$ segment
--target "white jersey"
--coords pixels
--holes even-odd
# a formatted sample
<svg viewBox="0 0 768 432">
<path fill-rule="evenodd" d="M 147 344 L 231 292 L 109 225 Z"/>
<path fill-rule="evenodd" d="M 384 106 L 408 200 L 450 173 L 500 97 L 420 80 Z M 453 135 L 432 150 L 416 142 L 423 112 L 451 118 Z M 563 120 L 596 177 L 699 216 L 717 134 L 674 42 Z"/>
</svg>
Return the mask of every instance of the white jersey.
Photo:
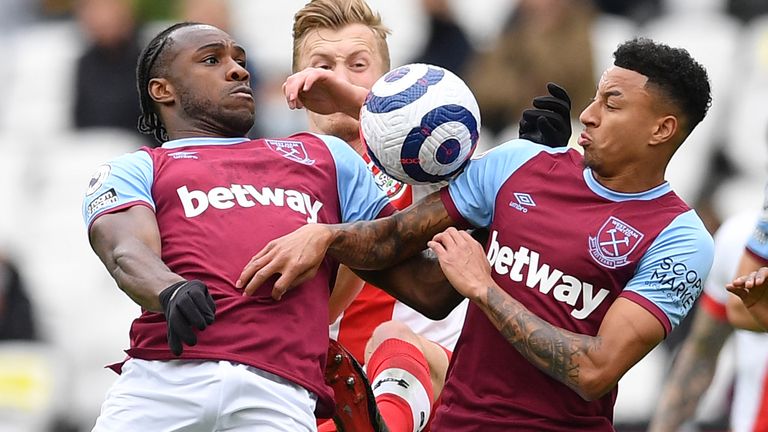
<svg viewBox="0 0 768 432">
<path fill-rule="evenodd" d="M 734 334 L 736 349 L 736 378 L 734 398 L 731 407 L 730 424 L 733 432 L 756 432 L 755 423 L 761 410 L 768 408 L 768 395 L 766 395 L 766 381 L 768 370 L 768 334 L 736 329 Z M 750 212 L 734 216 L 725 221 L 715 235 L 715 252 L 713 265 L 705 284 L 702 301 L 707 303 L 707 310 L 720 319 L 727 320 L 725 306 L 729 295 L 724 286 L 735 277 L 744 246 L 752 233 L 758 220 L 758 214 Z"/>
</svg>

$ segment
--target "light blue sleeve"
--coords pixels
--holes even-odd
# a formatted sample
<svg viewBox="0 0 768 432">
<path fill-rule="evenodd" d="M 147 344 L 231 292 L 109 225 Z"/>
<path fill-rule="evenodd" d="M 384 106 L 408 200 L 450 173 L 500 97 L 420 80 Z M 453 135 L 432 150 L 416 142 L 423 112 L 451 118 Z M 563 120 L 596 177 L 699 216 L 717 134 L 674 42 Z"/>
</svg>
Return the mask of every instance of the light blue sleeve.
<svg viewBox="0 0 768 432">
<path fill-rule="evenodd" d="M 485 227 L 489 226 L 493 218 L 494 207 L 497 194 L 504 183 L 516 170 L 533 157 L 543 151 L 556 153 L 568 151 L 567 147 L 553 149 L 527 140 L 515 139 L 502 144 L 472 159 L 467 165 L 463 172 L 449 182 L 448 190 L 451 198 L 460 214 L 469 222 L 476 227 Z"/>
<path fill-rule="evenodd" d="M 634 276 L 625 288 L 625 291 L 632 291 L 657 306 L 667 317 L 673 330 L 688 313 L 703 290 L 703 282 L 708 276 L 714 257 L 714 241 L 693 209 L 676 218 L 660 233 L 641 260 Z"/>
<path fill-rule="evenodd" d="M 362 157 L 358 154 L 344 141 L 336 137 L 324 135 L 318 135 L 327 145 L 334 159 L 337 173 L 337 186 L 340 202 L 342 222 L 349 222 L 375 219 L 389 202 L 387 197 L 376 184 Z"/>
<path fill-rule="evenodd" d="M 747 248 L 753 253 L 767 261 L 768 261 L 768 185 L 766 186 L 763 209 L 753 232 L 747 243 Z"/>
<path fill-rule="evenodd" d="M 149 154 L 144 151 L 136 151 L 116 158 L 109 162 L 98 167 L 90 180 L 82 206 L 82 214 L 87 228 L 100 215 L 113 209 L 142 201 L 154 210 L 155 206 L 151 193 L 151 189 L 153 182 L 153 164 Z"/>
</svg>

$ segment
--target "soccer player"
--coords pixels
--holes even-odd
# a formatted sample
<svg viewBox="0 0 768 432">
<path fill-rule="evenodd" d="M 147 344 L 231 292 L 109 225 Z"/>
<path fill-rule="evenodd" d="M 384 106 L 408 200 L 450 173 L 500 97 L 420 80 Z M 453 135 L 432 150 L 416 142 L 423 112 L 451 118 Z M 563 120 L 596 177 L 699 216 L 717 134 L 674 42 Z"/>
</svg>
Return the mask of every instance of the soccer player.
<svg viewBox="0 0 768 432">
<path fill-rule="evenodd" d="M 309 224 L 261 249 L 244 269 L 237 283 L 249 295 L 275 274 L 274 295 L 281 296 L 299 275 L 314 274 L 326 253 L 364 275 L 367 269 L 385 268 L 419 254 L 428 244 L 452 287 L 440 284 L 392 287 L 380 276 L 376 283 L 429 316 L 444 316 L 465 298 L 471 299 L 462 333 L 456 346 L 432 430 L 612 431 L 612 414 L 619 378 L 667 336 L 690 309 L 699 294 L 712 262 L 713 240 L 698 217 L 672 190 L 664 178 L 666 166 L 680 145 L 705 115 L 711 100 L 707 71 L 685 51 L 642 38 L 622 43 L 614 53 L 615 63 L 602 74 L 594 99 L 580 115 L 584 128 L 578 141 L 585 153 L 567 148 L 553 149 L 524 140 L 512 140 L 477 158 L 445 188 L 395 215 L 374 221 L 337 225 Z M 484 252 L 481 245 L 457 227 L 487 227 L 491 233 Z"/>
<path fill-rule="evenodd" d="M 731 404 L 730 424 L 732 432 L 764 431 L 767 425 L 757 423 L 768 421 L 765 411 L 768 407 L 768 402 L 765 385 L 768 371 L 768 335 L 744 330 L 734 330 L 727 317 L 726 306 L 729 295 L 725 288 L 726 284 L 734 278 L 740 258 L 734 251 L 743 248 L 752 231 L 757 218 L 755 212 L 745 212 L 732 217 L 725 221 L 714 236 L 715 251 L 713 264 L 697 306 L 691 328 L 676 358 L 667 379 L 649 428 L 649 432 L 674 432 L 679 430 L 685 422 L 693 421 L 700 399 L 709 386 L 715 374 L 719 353 L 730 335 L 734 334 L 736 351 L 736 379 L 734 396 Z"/>
<path fill-rule="evenodd" d="M 339 341 L 362 363 L 374 360 L 368 370 L 379 406 L 390 430 L 412 430 L 424 427 L 430 413 L 430 405 L 439 395 L 443 385 L 450 355 L 461 330 L 467 305 L 465 301 L 443 319 L 433 321 L 371 284 L 364 283 L 342 267 L 331 297 L 331 318 L 338 317 L 331 326 L 331 337 Z M 291 91 L 298 86 L 311 85 L 317 80 L 337 80 L 354 85 L 365 94 L 375 81 L 391 68 L 387 39 L 388 31 L 377 14 L 362 0 L 313 0 L 296 13 L 293 30 L 293 75 L 286 80 L 285 89 Z M 403 209 L 437 188 L 428 186 L 412 186 L 398 182 L 379 170 L 371 161 L 360 138 L 358 114 L 360 106 L 355 104 L 351 115 L 332 110 L 319 112 L 307 109 L 310 131 L 341 137 L 363 157 L 379 185 L 387 194 L 395 207 Z M 564 119 L 548 116 L 554 125 L 569 124 L 567 106 Z M 558 145 L 564 145 L 569 137 L 553 136 L 548 141 L 561 140 Z M 400 412 L 400 405 L 406 408 L 410 415 L 396 416 L 393 412 Z M 535 124 L 522 131 L 535 134 L 539 130 Z M 319 428 L 324 431 L 334 429 L 329 421 Z M 539 135 L 534 138 L 543 143 L 547 137 Z M 408 390 L 397 384 L 407 380 Z M 536 111 L 536 115 L 545 116 L 544 111 Z M 391 411 L 391 403 L 399 406 Z"/>
<path fill-rule="evenodd" d="M 459 336 L 466 309 L 466 302 L 441 320 L 431 320 L 374 286 L 364 282 L 342 266 L 330 302 L 331 317 L 330 336 L 340 342 L 363 365 L 376 350 L 373 367 L 368 370 L 378 405 L 389 428 L 394 431 L 410 430 L 423 425 L 431 410 L 430 406 L 442 388 L 450 354 Z M 295 73 L 309 68 L 309 74 L 323 73 L 366 90 L 391 67 L 387 39 L 389 30 L 363 0 L 315 0 L 308 3 L 295 14 L 293 33 L 293 69 Z M 419 188 L 398 182 L 376 168 L 370 159 L 360 138 L 358 117 L 336 112 L 324 115 L 307 109 L 309 127 L 311 131 L 340 137 L 363 157 L 377 184 L 388 196 L 395 208 L 402 209 L 413 203 L 415 194 L 425 195 L 435 190 L 426 186 Z M 408 352 L 408 356 L 398 359 L 397 370 L 408 370 L 408 376 L 390 379 L 392 353 Z M 289 77 L 285 85 L 289 88 L 308 74 Z M 320 425 L 320 431 L 336 430 L 332 421 Z M 396 384 L 402 379 L 408 380 L 407 390 Z M 411 415 L 399 416 L 401 404 Z M 375 329 L 377 337 L 372 339 Z"/>
<path fill-rule="evenodd" d="M 323 376 L 328 346 L 328 298 L 338 263 L 327 259 L 318 273 L 276 302 L 267 286 L 247 298 L 233 284 L 252 249 L 308 223 L 337 223 L 386 216 L 395 210 L 379 190 L 361 159 L 347 144 L 335 137 L 303 133 L 280 139 L 245 139 L 254 119 L 254 105 L 244 49 L 227 34 L 214 26 L 181 22 L 162 31 L 145 47 L 136 70 L 141 103 L 140 131 L 153 134 L 163 146 L 124 155 L 100 167 L 90 182 L 82 207 L 91 245 L 120 288 L 143 309 L 131 326 L 128 359 L 112 367 L 122 373 L 107 394 L 94 431 L 316 431 L 315 414 L 329 416 L 335 403 Z"/>
<path fill-rule="evenodd" d="M 741 276 L 736 278 L 725 287 L 736 296 L 728 300 L 728 317 L 732 324 L 739 328 L 743 328 L 756 331 L 768 331 L 768 280 L 768 186 L 767 184 L 762 213 L 741 257 L 738 270 L 736 274 Z"/>
</svg>

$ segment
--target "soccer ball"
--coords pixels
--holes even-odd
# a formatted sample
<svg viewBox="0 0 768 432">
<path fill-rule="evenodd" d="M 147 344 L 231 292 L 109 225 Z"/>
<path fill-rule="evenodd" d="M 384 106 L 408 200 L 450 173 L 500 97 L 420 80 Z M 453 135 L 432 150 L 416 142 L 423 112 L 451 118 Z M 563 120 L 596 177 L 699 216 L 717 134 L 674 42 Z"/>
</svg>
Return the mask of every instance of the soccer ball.
<svg viewBox="0 0 768 432">
<path fill-rule="evenodd" d="M 476 147 L 479 138 L 480 120 L 479 107 L 472 92 L 462 80 L 447 69 L 427 64 L 409 64 L 392 70 L 375 82 L 361 110 L 360 119 L 361 137 L 373 162 L 390 177 L 408 184 L 420 184 L 435 183 L 448 179 L 462 170 L 469 160 Z"/>
</svg>

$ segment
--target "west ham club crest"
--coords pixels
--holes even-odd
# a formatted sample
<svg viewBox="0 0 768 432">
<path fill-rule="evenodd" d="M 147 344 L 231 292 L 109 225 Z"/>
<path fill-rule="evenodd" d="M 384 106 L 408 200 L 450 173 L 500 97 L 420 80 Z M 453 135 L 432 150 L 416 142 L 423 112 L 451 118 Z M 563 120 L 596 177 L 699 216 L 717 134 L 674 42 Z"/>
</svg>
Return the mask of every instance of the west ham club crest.
<svg viewBox="0 0 768 432">
<path fill-rule="evenodd" d="M 310 158 L 303 143 L 299 141 L 276 140 L 266 139 L 265 142 L 267 147 L 284 157 L 290 160 L 307 165 L 311 165 L 314 164 L 315 160 Z"/>
<path fill-rule="evenodd" d="M 590 254 L 595 261 L 605 267 L 612 269 L 623 266 L 629 263 L 628 257 L 645 235 L 636 229 L 612 215 L 602 226 L 595 237 L 589 236 L 588 242 Z"/>
</svg>

